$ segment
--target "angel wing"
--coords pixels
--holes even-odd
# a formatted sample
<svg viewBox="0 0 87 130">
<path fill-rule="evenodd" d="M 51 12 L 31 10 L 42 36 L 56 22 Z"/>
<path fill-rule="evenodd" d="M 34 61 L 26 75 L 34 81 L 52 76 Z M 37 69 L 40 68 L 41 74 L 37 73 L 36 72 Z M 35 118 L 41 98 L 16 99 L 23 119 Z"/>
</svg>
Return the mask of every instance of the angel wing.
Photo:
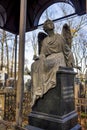
<svg viewBox="0 0 87 130">
<path fill-rule="evenodd" d="M 42 45 L 42 41 L 47 37 L 47 34 L 43 32 L 39 32 L 38 35 L 38 52 L 40 55 Z"/>
<path fill-rule="evenodd" d="M 66 41 L 67 44 L 70 48 L 71 50 L 72 37 L 70 27 L 66 22 L 63 26 L 62 31 L 62 35 Z"/>
</svg>

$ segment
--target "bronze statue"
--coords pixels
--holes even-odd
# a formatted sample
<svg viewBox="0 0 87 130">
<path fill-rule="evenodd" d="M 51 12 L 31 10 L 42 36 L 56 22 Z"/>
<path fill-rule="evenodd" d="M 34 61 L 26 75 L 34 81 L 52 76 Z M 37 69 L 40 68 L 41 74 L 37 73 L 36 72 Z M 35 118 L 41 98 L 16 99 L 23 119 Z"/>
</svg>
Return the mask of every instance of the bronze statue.
<svg viewBox="0 0 87 130">
<path fill-rule="evenodd" d="M 36 99 L 37 99 L 43 96 L 43 94 L 47 93 L 50 89 L 55 87 L 56 85 L 56 73 L 58 70 L 60 65 L 61 66 L 66 67 L 64 66 L 73 67 L 74 65 L 74 61 L 72 53 L 70 48 L 67 42 L 63 36 L 59 34 L 55 34 L 54 31 L 54 24 L 50 19 L 46 20 L 43 26 L 43 28 L 46 34 L 44 34 L 44 38 L 40 39 L 39 43 L 41 44 L 41 47 L 39 51 L 40 55 L 38 59 L 32 64 L 31 69 L 32 86 L 32 106 L 35 103 Z M 73 60 L 69 59 L 72 57 Z"/>
</svg>

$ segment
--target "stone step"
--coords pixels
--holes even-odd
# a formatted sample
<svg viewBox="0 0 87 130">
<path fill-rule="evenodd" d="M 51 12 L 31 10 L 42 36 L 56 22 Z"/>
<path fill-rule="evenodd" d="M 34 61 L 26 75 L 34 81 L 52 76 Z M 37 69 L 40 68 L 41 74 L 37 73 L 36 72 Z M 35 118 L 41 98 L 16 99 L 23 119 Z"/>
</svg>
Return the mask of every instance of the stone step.
<svg viewBox="0 0 87 130">
<path fill-rule="evenodd" d="M 45 130 L 37 127 L 36 127 L 29 125 L 27 125 L 26 128 L 28 130 Z"/>
</svg>

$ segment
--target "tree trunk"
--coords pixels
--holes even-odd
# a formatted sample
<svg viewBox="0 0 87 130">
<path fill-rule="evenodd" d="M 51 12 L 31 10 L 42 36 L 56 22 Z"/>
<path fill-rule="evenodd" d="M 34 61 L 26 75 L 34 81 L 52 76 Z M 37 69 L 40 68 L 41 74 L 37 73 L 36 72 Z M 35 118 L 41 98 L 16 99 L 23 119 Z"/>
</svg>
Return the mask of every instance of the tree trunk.
<svg viewBox="0 0 87 130">
<path fill-rule="evenodd" d="M 17 89 L 16 86 L 16 73 L 17 61 L 17 35 L 15 35 L 15 57 L 14 70 L 14 74 L 15 84 L 14 82 L 15 91 Z"/>
<path fill-rule="evenodd" d="M 1 71 L 3 67 L 3 49 L 4 51 L 3 46 L 4 44 L 2 42 L 1 53 Z"/>
<path fill-rule="evenodd" d="M 3 68 L 3 63 L 4 51 L 4 47 L 5 35 L 5 31 L 3 29 L 3 33 L 1 43 L 2 44 L 1 51 L 1 71 Z"/>
<path fill-rule="evenodd" d="M 13 70 L 14 58 L 14 53 L 15 41 L 14 42 L 12 53 L 12 57 L 11 68 L 11 77 L 13 77 Z"/>
<path fill-rule="evenodd" d="M 9 78 L 9 58 L 8 47 L 7 40 L 6 43 L 6 48 L 7 60 L 7 72 Z"/>
</svg>

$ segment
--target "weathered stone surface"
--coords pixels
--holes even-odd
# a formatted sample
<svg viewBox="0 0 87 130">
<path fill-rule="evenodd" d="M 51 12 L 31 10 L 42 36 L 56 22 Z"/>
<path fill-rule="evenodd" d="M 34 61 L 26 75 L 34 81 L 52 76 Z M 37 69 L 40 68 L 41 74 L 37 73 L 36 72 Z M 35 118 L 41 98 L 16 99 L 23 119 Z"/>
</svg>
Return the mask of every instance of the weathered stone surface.
<svg viewBox="0 0 87 130">
<path fill-rule="evenodd" d="M 41 97 L 48 92 L 48 91 L 56 86 L 56 73 L 59 69 L 59 66 L 75 67 L 73 53 L 71 51 L 71 47 L 68 45 L 71 44 L 71 40 L 68 40 L 72 38 L 69 26 L 66 24 L 64 27 L 63 32 L 67 32 L 62 34 L 67 34 L 63 36 L 57 33 L 58 34 L 55 34 L 54 29 L 54 23 L 49 19 L 48 19 L 44 22 L 43 29 L 46 33 L 45 37 L 43 37 L 43 33 L 40 34 L 42 35 L 38 35 L 38 42 L 40 42 L 41 46 L 41 50 L 39 58 L 36 57 L 35 60 L 31 66 L 31 72 L 32 86 L 31 84 L 32 90 L 32 106 L 34 105 L 37 99 Z M 71 35 L 66 35 L 69 34 Z M 67 41 L 65 40 L 68 39 Z M 67 42 L 69 41 L 69 43 Z"/>
<path fill-rule="evenodd" d="M 34 106 L 33 106 L 31 114 L 29 116 L 29 124 L 33 126 L 47 130 L 54 130 L 52 129 L 59 130 L 74 130 L 75 127 L 75 130 L 80 130 L 81 128 L 79 124 L 78 126 L 78 116 L 76 112 L 75 113 L 74 96 L 74 80 L 75 72 L 70 68 L 64 68 L 60 67 L 59 71 L 57 73 L 56 79 L 57 83 L 56 87 L 48 91 L 42 98 L 38 99 Z"/>
<path fill-rule="evenodd" d="M 4 124 L 0 124 L 0 130 L 7 130 L 5 125 Z"/>
<path fill-rule="evenodd" d="M 54 130 L 52 129 L 61 130 L 69 130 L 73 128 L 81 128 L 80 125 L 79 126 L 77 120 L 78 120 L 77 113 L 74 111 L 64 116 L 56 116 L 42 113 L 36 112 L 37 113 L 33 112 L 31 113 L 30 116 L 30 121 L 29 119 L 30 123 L 31 124 L 38 127 L 38 128 L 42 128 L 46 130 Z M 79 130 L 81 129 L 77 129 L 75 130 Z M 76 126 L 78 125 L 79 127 Z"/>
<path fill-rule="evenodd" d="M 74 75 L 75 75 L 74 71 L 71 70 L 73 69 L 63 68 L 61 71 L 61 67 L 60 69 L 57 73 L 56 79 L 57 83 L 56 87 L 50 90 L 45 94 L 44 95 L 43 97 L 38 100 L 37 100 L 36 104 L 32 107 L 33 112 L 34 111 L 50 114 L 61 116 L 67 114 L 72 111 L 73 111 L 75 107 L 74 104 L 74 93 L 73 89 L 74 85 Z"/>
</svg>

